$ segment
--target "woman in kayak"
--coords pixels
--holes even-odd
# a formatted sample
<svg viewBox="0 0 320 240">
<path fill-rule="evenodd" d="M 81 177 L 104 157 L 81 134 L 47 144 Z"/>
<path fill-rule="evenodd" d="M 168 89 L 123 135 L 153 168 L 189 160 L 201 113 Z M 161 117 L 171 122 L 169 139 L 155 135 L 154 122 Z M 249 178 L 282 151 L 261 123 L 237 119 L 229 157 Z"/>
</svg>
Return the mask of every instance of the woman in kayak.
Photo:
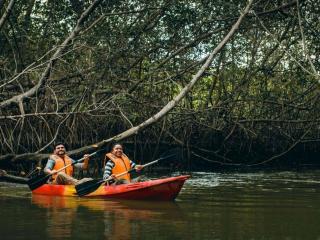
<svg viewBox="0 0 320 240">
<path fill-rule="evenodd" d="M 120 184 L 127 183 L 131 182 L 131 178 L 130 173 L 125 174 L 118 178 L 116 178 L 116 175 L 123 173 L 132 169 L 136 169 L 134 170 L 139 171 L 144 167 L 142 165 L 138 165 L 136 164 L 127 157 L 123 152 L 123 147 L 121 144 L 117 143 L 113 145 L 111 152 L 107 153 L 105 159 L 105 166 L 103 178 L 105 180 L 109 178 L 113 178 L 115 180 L 116 184 Z"/>
</svg>

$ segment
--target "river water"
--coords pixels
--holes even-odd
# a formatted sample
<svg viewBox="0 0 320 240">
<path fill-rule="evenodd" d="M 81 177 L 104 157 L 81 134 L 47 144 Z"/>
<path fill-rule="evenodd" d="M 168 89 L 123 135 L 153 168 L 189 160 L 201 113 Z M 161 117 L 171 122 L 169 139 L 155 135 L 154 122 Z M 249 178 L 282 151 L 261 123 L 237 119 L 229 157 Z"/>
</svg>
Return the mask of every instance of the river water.
<svg viewBox="0 0 320 240">
<path fill-rule="evenodd" d="M 115 239 L 119 240 L 134 239 L 185 239 L 258 240 L 277 239 L 294 240 L 315 240 L 320 239 L 320 171 L 307 171 L 305 172 L 249 173 L 212 173 L 196 172 L 192 173 L 192 178 L 187 181 L 175 202 L 158 202 L 107 200 L 39 196 L 32 196 L 26 186 L 6 183 L 0 183 L 0 239 L 78 239 Z"/>
</svg>

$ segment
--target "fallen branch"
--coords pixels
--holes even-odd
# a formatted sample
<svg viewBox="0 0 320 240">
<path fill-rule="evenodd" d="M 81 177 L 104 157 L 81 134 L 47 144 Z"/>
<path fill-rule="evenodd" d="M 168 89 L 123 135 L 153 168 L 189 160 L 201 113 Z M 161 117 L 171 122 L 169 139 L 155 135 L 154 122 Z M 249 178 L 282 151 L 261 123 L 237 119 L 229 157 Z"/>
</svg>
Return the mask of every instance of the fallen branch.
<svg viewBox="0 0 320 240">
<path fill-rule="evenodd" d="M 8 173 L 4 170 L 1 170 L 0 168 L 0 181 L 10 182 L 15 183 L 19 183 L 26 184 L 28 179 L 28 178 L 13 176 L 15 175 L 6 174 Z"/>
</svg>

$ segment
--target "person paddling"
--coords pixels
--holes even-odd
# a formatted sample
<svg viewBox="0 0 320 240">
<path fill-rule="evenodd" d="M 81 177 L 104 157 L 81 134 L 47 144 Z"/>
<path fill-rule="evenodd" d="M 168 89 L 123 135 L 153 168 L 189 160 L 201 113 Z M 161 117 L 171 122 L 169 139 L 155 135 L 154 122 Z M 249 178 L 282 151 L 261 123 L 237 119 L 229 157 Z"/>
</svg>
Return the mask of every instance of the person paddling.
<svg viewBox="0 0 320 240">
<path fill-rule="evenodd" d="M 86 181 L 93 180 L 90 178 L 84 178 L 80 180 L 73 178 L 74 167 L 77 168 L 85 170 L 88 168 L 89 154 L 85 154 L 84 157 L 84 161 L 81 163 L 77 163 L 66 168 L 62 171 L 59 172 L 55 174 L 56 171 L 64 167 L 69 164 L 76 162 L 66 154 L 66 149 L 64 144 L 62 143 L 58 143 L 54 145 L 54 151 L 52 155 L 51 154 L 44 169 L 45 174 L 53 174 L 51 179 L 51 183 L 53 184 L 64 185 L 76 185 L 82 183 Z"/>
<path fill-rule="evenodd" d="M 105 157 L 105 166 L 103 178 L 105 180 L 109 178 L 110 177 L 114 179 L 116 184 L 130 183 L 131 182 L 131 178 L 130 173 L 125 174 L 118 178 L 116 178 L 116 175 L 123 173 L 132 169 L 134 169 L 138 171 L 142 170 L 143 166 L 142 165 L 138 165 L 129 159 L 123 152 L 123 146 L 119 143 L 115 143 L 112 147 L 112 148 L 111 152 L 107 153 Z"/>
</svg>

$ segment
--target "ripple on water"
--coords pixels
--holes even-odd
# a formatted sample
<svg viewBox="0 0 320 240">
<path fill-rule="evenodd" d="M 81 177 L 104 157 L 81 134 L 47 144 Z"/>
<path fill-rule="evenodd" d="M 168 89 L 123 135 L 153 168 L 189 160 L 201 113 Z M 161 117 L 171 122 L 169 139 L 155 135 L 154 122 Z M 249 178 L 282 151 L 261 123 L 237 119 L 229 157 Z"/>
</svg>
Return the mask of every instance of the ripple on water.
<svg viewBox="0 0 320 240">
<path fill-rule="evenodd" d="M 186 200 L 202 202 L 213 206 L 222 205 L 253 206 L 259 207 L 276 206 L 286 207 L 287 206 L 310 206 L 315 204 L 315 199 L 320 200 L 319 194 L 320 190 L 320 175 L 316 172 L 306 173 L 286 172 L 266 173 L 262 172 L 256 173 L 220 173 L 198 172 L 194 172 L 191 179 L 187 181 L 180 197 Z"/>
</svg>

